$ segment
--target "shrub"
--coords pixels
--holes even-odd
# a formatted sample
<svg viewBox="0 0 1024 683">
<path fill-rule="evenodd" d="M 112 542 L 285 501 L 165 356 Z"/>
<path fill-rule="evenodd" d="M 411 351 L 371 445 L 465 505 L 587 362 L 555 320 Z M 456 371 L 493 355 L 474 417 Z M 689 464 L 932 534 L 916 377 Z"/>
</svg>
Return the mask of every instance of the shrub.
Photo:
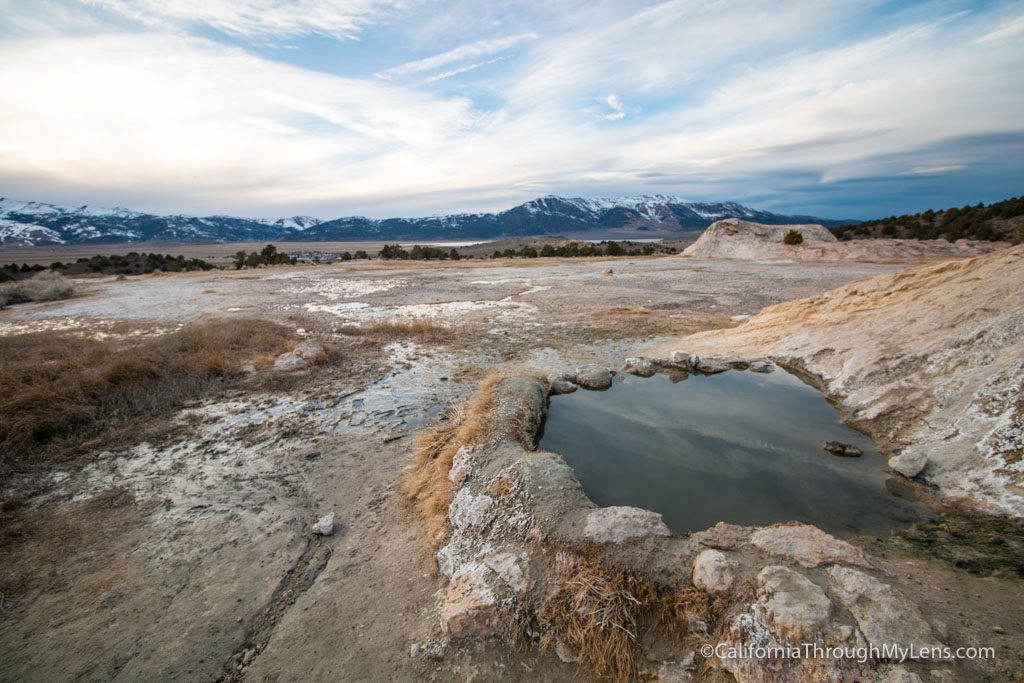
<svg viewBox="0 0 1024 683">
<path fill-rule="evenodd" d="M 804 240 L 801 232 L 797 230 L 789 230 L 784 238 L 784 243 L 788 245 L 797 245 L 802 244 Z"/>
<path fill-rule="evenodd" d="M 72 283 L 59 274 L 51 271 L 41 271 L 29 279 L 8 282 L 0 285 L 0 307 L 10 304 L 38 301 L 52 301 L 71 297 L 74 291 Z"/>
<path fill-rule="evenodd" d="M 292 332 L 279 324 L 253 319 L 227 319 L 188 324 L 176 332 L 144 341 L 124 342 L 86 338 L 69 333 L 41 332 L 0 337 L 0 356 L 6 360 L 0 370 L 0 477 L 13 469 L 22 470 L 45 464 L 47 446 L 62 439 L 86 437 L 180 405 L 182 400 L 194 398 L 223 380 L 241 374 L 242 363 L 266 363 L 289 347 Z"/>
</svg>

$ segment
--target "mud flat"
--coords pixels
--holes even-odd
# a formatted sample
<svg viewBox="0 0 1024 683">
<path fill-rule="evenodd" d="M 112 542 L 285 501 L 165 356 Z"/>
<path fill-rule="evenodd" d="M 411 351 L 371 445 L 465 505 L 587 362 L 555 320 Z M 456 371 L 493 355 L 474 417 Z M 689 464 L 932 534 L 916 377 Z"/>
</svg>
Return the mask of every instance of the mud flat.
<svg viewBox="0 0 1024 683">
<path fill-rule="evenodd" d="M 511 649 L 504 638 L 453 639 L 438 616 L 451 583 L 438 569 L 435 542 L 420 513 L 398 489 L 415 450 L 413 435 L 476 391 L 481 379 L 494 372 L 545 377 L 588 363 L 618 368 L 645 348 L 692 351 L 724 343 L 725 336 L 690 337 L 705 330 L 760 329 L 751 321 L 765 306 L 812 298 L 874 275 L 898 284 L 903 263 L 766 263 L 687 258 L 438 264 L 365 264 L 81 280 L 75 297 L 62 302 L 18 305 L 0 312 L 0 335 L 63 331 L 86 336 L 162 336 L 191 321 L 237 316 L 264 317 L 324 342 L 383 334 L 371 356 L 355 347 L 335 367 L 307 369 L 283 389 L 213 394 L 174 412 L 172 430 L 151 434 L 142 427 L 124 443 L 98 438 L 81 459 L 4 482 L 4 514 L 19 521 L 19 536 L 4 540 L 3 577 L 29 576 L 30 582 L 7 581 L 0 609 L 2 680 L 185 678 L 275 680 L 354 678 L 364 680 L 480 679 L 551 680 L 593 676 L 556 647 Z M 971 574 L 948 562 L 890 545 L 868 560 L 872 567 L 849 565 L 910 596 L 937 640 L 997 645 L 1001 656 L 986 668 L 955 669 L 946 663 L 930 666 L 942 674 L 1004 677 L 1022 672 L 1020 635 L 1019 582 L 1009 577 Z M 726 531 L 682 541 L 678 580 L 693 572 L 690 550 L 735 544 L 744 578 L 767 553 L 744 532 Z M 837 588 L 851 582 L 823 564 L 809 571 L 784 559 L 777 561 L 825 591 L 834 610 L 846 609 Z M 863 363 L 881 373 L 858 384 L 863 392 L 890 372 L 885 349 L 869 343 Z M 685 652 L 674 650 L 648 666 L 663 676 L 688 673 Z M 388 338 L 379 323 L 426 320 L 444 332 L 412 324 Z M 314 535 L 311 524 L 329 512 L 336 516 L 332 535 Z M 623 563 L 640 555 L 651 541 L 620 545 Z M 981 325 L 991 304 L 980 305 L 959 313 Z M 836 624 L 855 628 L 856 617 L 846 611 Z M 547 384 L 533 378 L 530 391 L 545 396 Z M 764 577 L 765 587 L 793 578 Z M 766 343 L 757 356 L 777 355 Z M 531 453 L 515 439 L 516 453 Z M 965 606 L 959 596 L 978 595 Z M 930 670 L 914 665 L 926 681 Z"/>
</svg>

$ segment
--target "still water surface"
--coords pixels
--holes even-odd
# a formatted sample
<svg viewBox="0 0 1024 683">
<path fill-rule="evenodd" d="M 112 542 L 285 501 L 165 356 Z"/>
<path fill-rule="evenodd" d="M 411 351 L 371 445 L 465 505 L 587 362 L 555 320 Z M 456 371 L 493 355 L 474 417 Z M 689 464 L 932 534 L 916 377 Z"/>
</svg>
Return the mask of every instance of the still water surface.
<svg viewBox="0 0 1024 683">
<path fill-rule="evenodd" d="M 882 534 L 927 518 L 929 508 L 913 499 L 907 487 L 884 471 L 885 461 L 867 436 L 841 423 L 837 412 L 818 391 L 779 368 L 771 374 L 735 371 L 710 376 L 694 375 L 675 383 L 663 374 L 645 379 L 622 374 L 609 391 L 582 391 L 553 397 L 539 444 L 542 449 L 557 452 L 572 466 L 589 497 L 600 505 L 630 505 L 658 511 L 675 532 L 694 532 L 722 521 L 745 525 L 761 525 L 791 520 L 813 524 L 835 535 Z M 820 448 L 825 440 L 841 440 L 865 451 L 860 458 L 840 458 Z"/>
</svg>

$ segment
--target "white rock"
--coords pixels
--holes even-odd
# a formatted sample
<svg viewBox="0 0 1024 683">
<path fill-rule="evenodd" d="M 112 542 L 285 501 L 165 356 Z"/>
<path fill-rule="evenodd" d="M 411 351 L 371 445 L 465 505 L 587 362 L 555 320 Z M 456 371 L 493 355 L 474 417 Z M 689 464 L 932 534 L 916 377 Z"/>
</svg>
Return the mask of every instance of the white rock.
<svg viewBox="0 0 1024 683">
<path fill-rule="evenodd" d="M 749 370 L 753 372 L 762 373 L 768 373 L 774 371 L 774 364 L 768 361 L 760 360 L 758 361 L 750 362 Z"/>
<path fill-rule="evenodd" d="M 306 359 L 294 352 L 286 352 L 276 357 L 273 364 L 273 369 L 280 371 L 298 370 L 308 367 L 309 363 Z"/>
<path fill-rule="evenodd" d="M 323 536 L 328 536 L 332 535 L 334 531 L 335 517 L 334 513 L 328 513 L 328 514 L 321 516 L 312 527 L 313 533 Z"/>
<path fill-rule="evenodd" d="M 526 568 L 529 562 L 525 556 L 510 552 L 487 554 L 483 559 L 483 563 L 496 573 L 515 593 L 520 594 L 524 593 L 532 587 Z"/>
<path fill-rule="evenodd" d="M 866 567 L 872 566 L 862 549 L 840 540 L 813 526 L 804 524 L 789 523 L 762 528 L 752 534 L 750 541 L 753 545 L 770 554 L 795 561 L 805 567 L 809 568 L 838 563 Z"/>
<path fill-rule="evenodd" d="M 496 598 L 488 583 L 488 576 L 493 572 L 483 564 L 471 564 L 463 567 L 454 575 L 445 592 L 440 611 L 441 622 L 445 632 L 456 638 L 469 637 L 483 637 L 498 634 L 499 626 L 495 609 Z"/>
<path fill-rule="evenodd" d="M 455 495 L 449 509 L 449 517 L 454 527 L 461 531 L 475 528 L 479 529 L 490 523 L 494 516 L 494 500 L 485 494 L 474 495 L 466 488 L 462 488 Z"/>
<path fill-rule="evenodd" d="M 822 589 L 806 577 L 784 566 L 771 565 L 764 568 L 758 575 L 757 580 L 759 587 L 760 604 L 765 611 L 766 621 L 772 625 L 778 634 L 791 640 L 797 640 L 808 637 L 826 622 L 832 612 L 832 604 Z"/>
<path fill-rule="evenodd" d="M 926 454 L 922 452 L 912 452 L 895 456 L 889 459 L 888 464 L 890 468 L 908 478 L 912 478 L 918 475 L 923 471 L 927 464 L 928 458 Z"/>
<path fill-rule="evenodd" d="M 596 509 L 588 513 L 584 525 L 584 537 L 598 543 L 621 543 L 629 540 L 646 537 L 671 535 L 660 514 L 640 508 L 625 506 L 610 506 Z"/>
<path fill-rule="evenodd" d="M 846 608 L 853 614 L 861 631 L 871 645 L 880 648 L 887 644 L 908 647 L 914 646 L 919 651 L 923 648 L 939 648 L 943 646 L 934 636 L 930 627 L 921 615 L 916 605 L 896 589 L 861 571 L 846 567 L 833 566 L 827 572 L 833 584 L 835 594 Z"/>
<path fill-rule="evenodd" d="M 469 473 L 470 469 L 468 459 L 470 455 L 470 450 L 465 446 L 461 446 L 453 458 L 451 467 L 449 471 L 448 478 L 452 483 L 460 484 L 466 477 Z"/>
<path fill-rule="evenodd" d="M 699 553 L 693 561 L 693 583 L 699 588 L 709 593 L 723 593 L 730 589 L 735 579 L 737 567 L 736 562 L 730 559 L 722 552 L 712 549 L 708 549 Z"/>
<path fill-rule="evenodd" d="M 655 364 L 649 359 L 641 357 L 634 357 L 625 359 L 624 372 L 643 377 L 648 377 L 653 376 L 656 372 Z"/>
</svg>

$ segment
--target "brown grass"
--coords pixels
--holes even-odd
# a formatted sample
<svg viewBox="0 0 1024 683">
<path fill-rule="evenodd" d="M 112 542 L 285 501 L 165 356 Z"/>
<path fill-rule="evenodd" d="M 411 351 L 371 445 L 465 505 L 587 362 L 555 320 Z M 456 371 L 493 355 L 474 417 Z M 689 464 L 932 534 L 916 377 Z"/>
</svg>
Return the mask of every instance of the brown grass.
<svg viewBox="0 0 1024 683">
<path fill-rule="evenodd" d="M 637 306 L 633 307 L 606 307 L 599 310 L 597 314 L 601 316 L 634 315 L 649 315 L 654 312 L 652 309 L 642 306 Z"/>
<path fill-rule="evenodd" d="M 74 334 L 46 332 L 0 337 L 0 416 L 0 472 L 31 470 L 56 453 L 43 452 L 56 441 L 81 439 L 108 428 L 156 413 L 196 397 L 218 383 L 237 374 L 242 363 L 263 364 L 291 346 L 291 332 L 284 326 L 255 319 L 227 319 L 187 325 L 174 333 L 134 342 L 85 338 Z"/>
<path fill-rule="evenodd" d="M 625 681 L 636 676 L 644 633 L 652 631 L 668 639 L 681 639 L 686 635 L 688 621 L 694 617 L 704 620 L 712 628 L 725 604 L 691 585 L 679 590 L 665 590 L 644 576 L 604 566 L 599 559 L 600 551 L 592 549 L 581 553 L 562 552 L 557 556 L 555 566 L 555 589 L 539 607 L 536 614 L 548 629 L 540 642 L 544 649 L 561 640 L 580 657 L 580 665 L 599 675 Z"/>
<path fill-rule="evenodd" d="M 443 342 L 451 340 L 456 332 L 452 328 L 440 325 L 429 319 L 416 318 L 411 320 L 399 321 L 377 321 L 357 326 L 351 325 L 340 328 L 338 332 L 342 334 L 380 341 L 388 341 L 397 339 L 414 338 L 422 341 Z"/>
<path fill-rule="evenodd" d="M 481 384 L 478 390 L 463 403 L 451 408 L 444 419 L 423 429 L 417 436 L 413 461 L 405 476 L 402 486 L 404 492 L 416 505 L 426 521 L 429 535 L 435 545 L 439 545 L 448 529 L 447 513 L 452 497 L 452 483 L 448 478 L 454 456 L 460 448 L 482 442 L 485 436 L 489 412 L 493 404 L 496 390 L 502 379 L 502 375 L 489 375 Z"/>
<path fill-rule="evenodd" d="M 640 630 L 644 622 L 648 620 L 659 600 L 655 586 L 647 580 L 621 571 L 610 571 L 594 561 L 563 553 L 556 560 L 557 588 L 542 606 L 539 616 L 551 626 L 541 645 L 548 646 L 560 639 L 580 656 L 580 663 L 600 675 L 626 680 L 635 674 L 639 653 Z"/>
<path fill-rule="evenodd" d="M 50 271 L 42 271 L 29 278 L 0 284 L 0 309 L 9 304 L 32 302 L 51 301 L 69 298 L 74 294 L 74 288 L 73 283 L 57 273 Z"/>
</svg>

